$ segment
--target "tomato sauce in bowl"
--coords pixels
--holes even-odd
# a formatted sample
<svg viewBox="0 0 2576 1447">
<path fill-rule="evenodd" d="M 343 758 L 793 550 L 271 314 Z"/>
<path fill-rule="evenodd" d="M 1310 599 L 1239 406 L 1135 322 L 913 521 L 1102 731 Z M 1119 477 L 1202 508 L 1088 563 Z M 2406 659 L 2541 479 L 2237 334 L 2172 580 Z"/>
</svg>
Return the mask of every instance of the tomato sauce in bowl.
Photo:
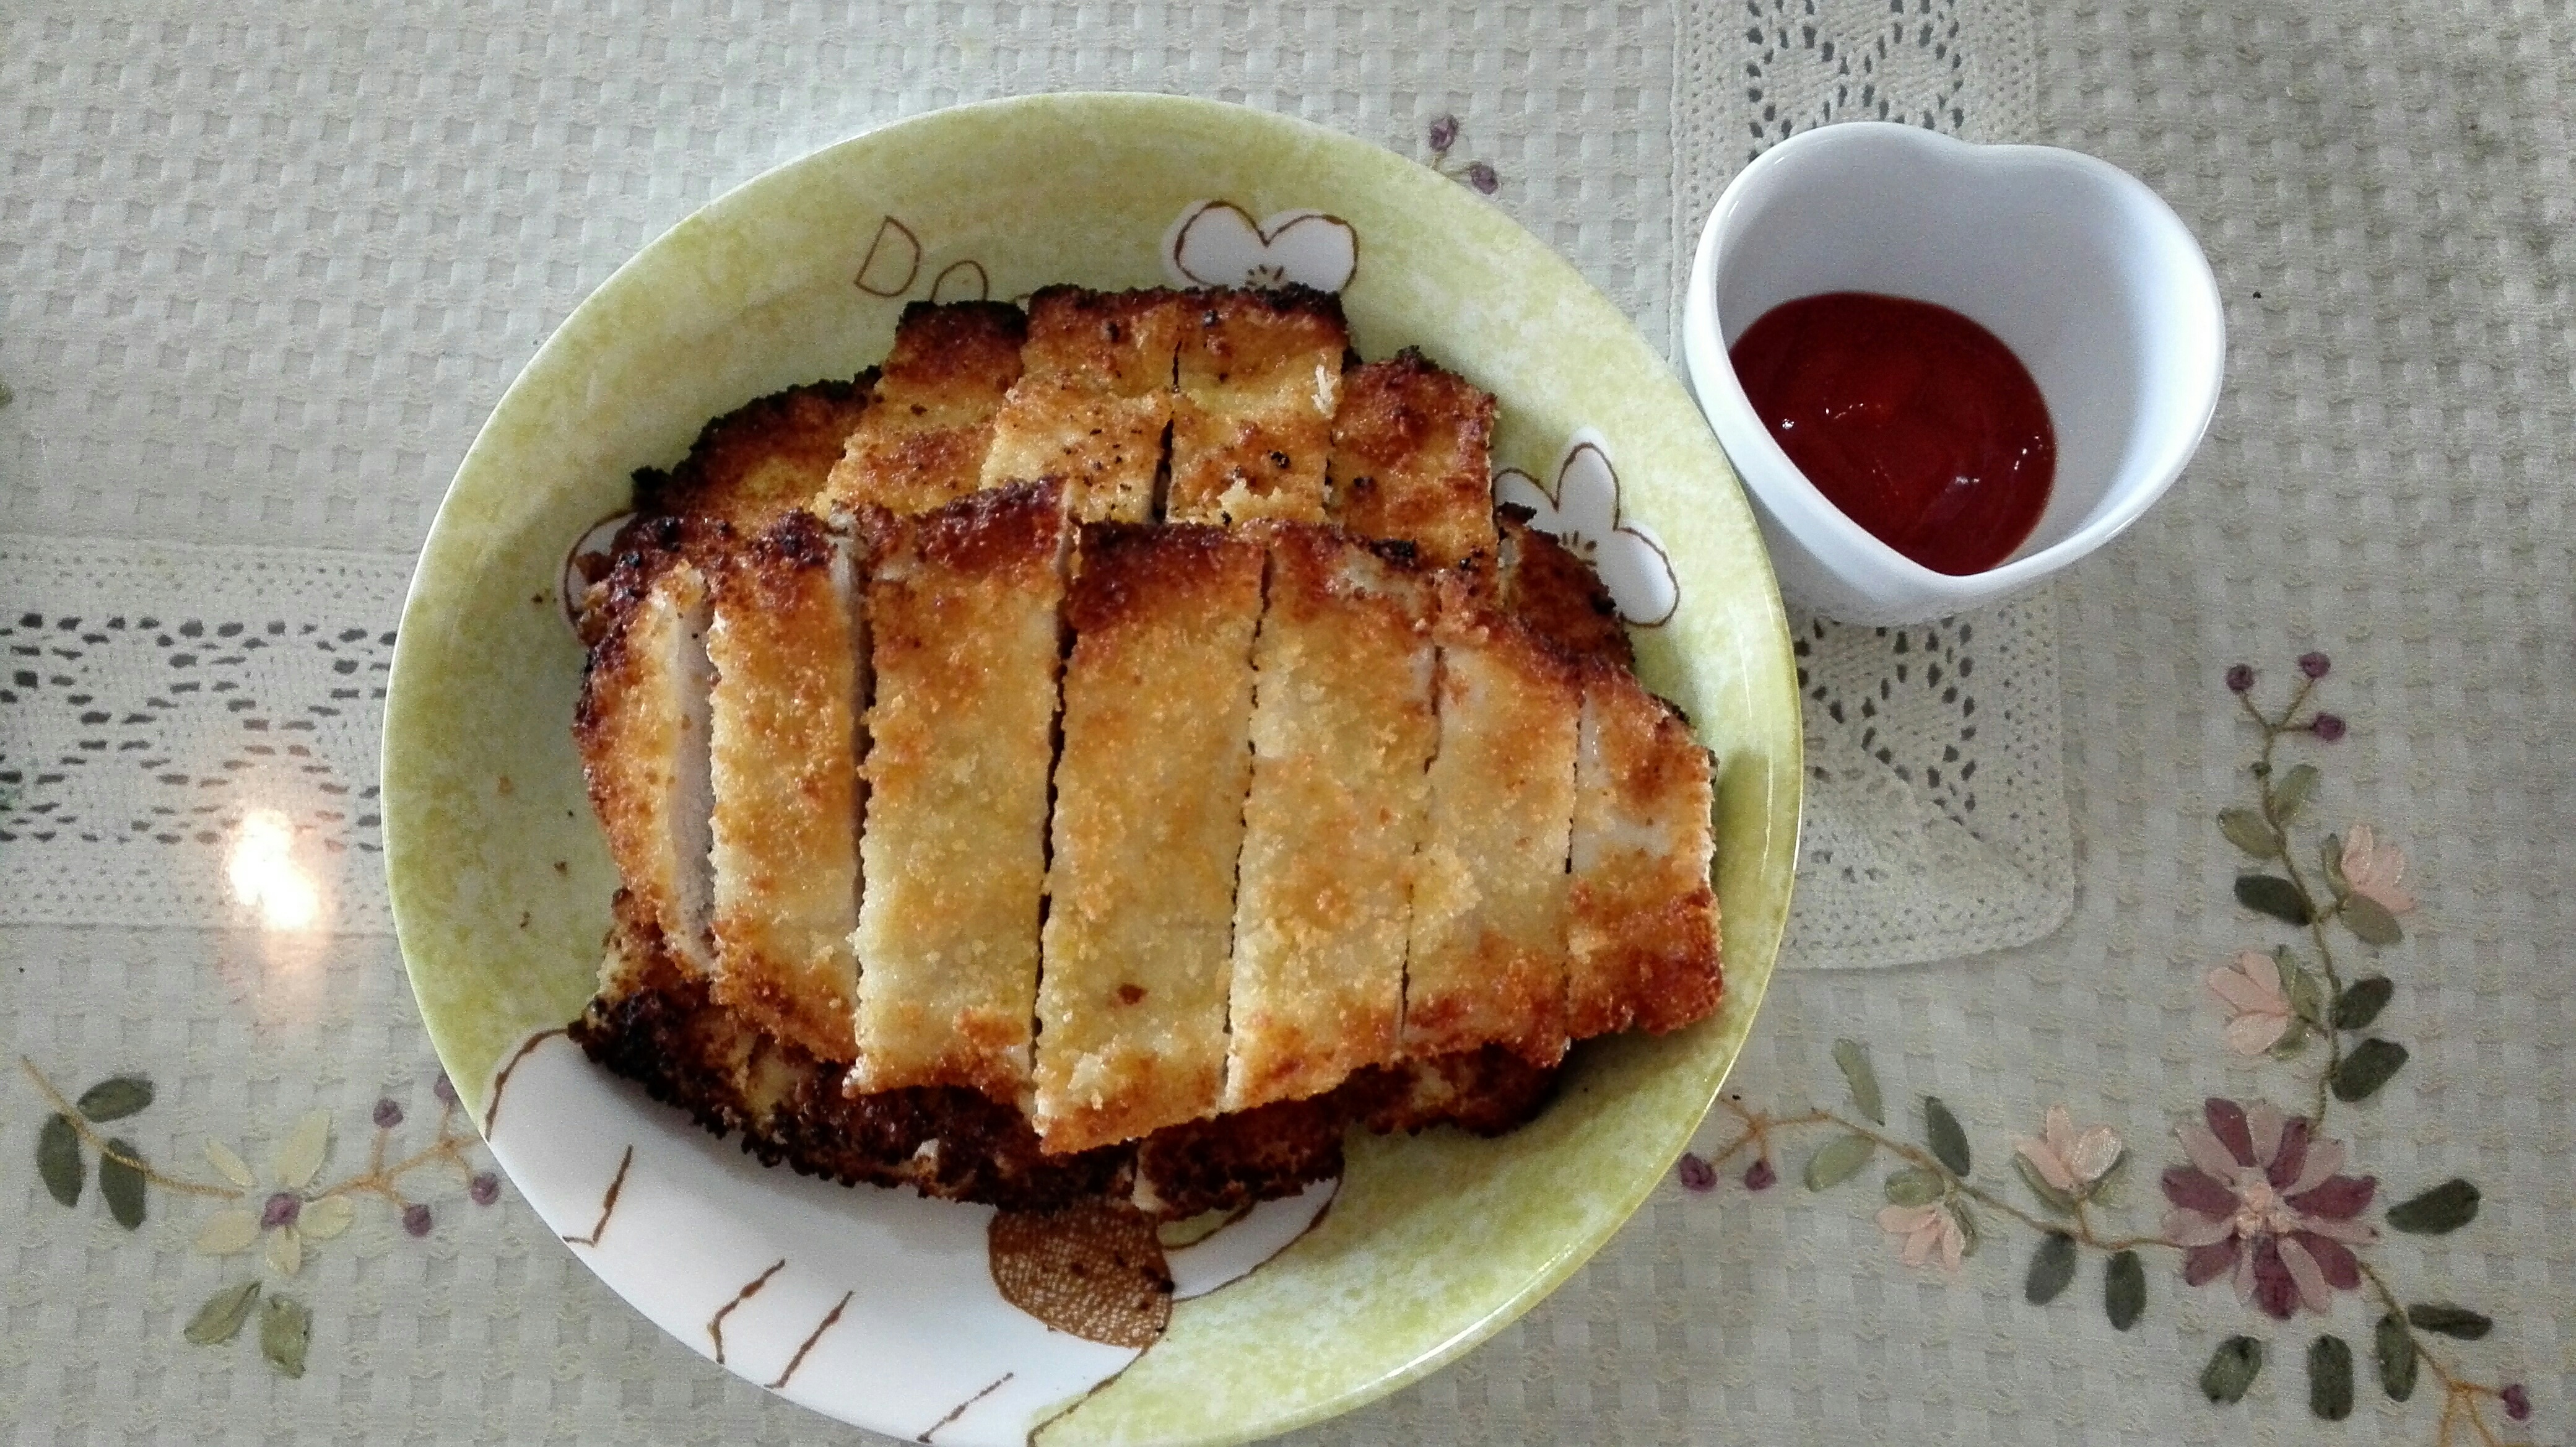
<svg viewBox="0 0 2576 1447">
<path fill-rule="evenodd" d="M 2005 561 L 2029 538 L 2047 505 L 2055 475 L 2056 441 L 2045 401 L 2026 367 L 1993 333 L 1954 310 L 1924 302 L 1866 292 L 1837 292 L 1791 300 L 1763 313 L 1729 350 L 1733 367 L 1757 416 L 1804 476 L 1837 508 L 1906 558 L 1953 577 L 1983 572 Z"/>
</svg>

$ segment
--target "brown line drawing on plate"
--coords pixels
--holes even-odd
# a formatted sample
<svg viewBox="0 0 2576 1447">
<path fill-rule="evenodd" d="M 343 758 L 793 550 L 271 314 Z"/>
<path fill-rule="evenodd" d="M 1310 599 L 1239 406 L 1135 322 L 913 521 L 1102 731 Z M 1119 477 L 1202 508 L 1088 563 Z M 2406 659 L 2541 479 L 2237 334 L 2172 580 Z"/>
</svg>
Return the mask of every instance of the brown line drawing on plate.
<svg viewBox="0 0 2576 1447">
<path fill-rule="evenodd" d="M 488 1142 L 496 1128 L 498 1114 L 506 1087 L 517 1066 L 540 1045 L 550 1038 L 567 1035 L 569 1027 L 557 1027 L 537 1033 L 524 1042 L 497 1074 L 494 1079 L 483 1122 L 483 1134 Z"/>
<path fill-rule="evenodd" d="M 714 1347 L 714 1360 L 720 1365 L 725 1364 L 726 1356 L 722 1333 L 722 1323 L 734 1310 L 761 1290 L 774 1275 L 786 1265 L 786 1258 L 780 1258 L 737 1292 L 733 1298 L 716 1312 L 706 1326 Z"/>
<path fill-rule="evenodd" d="M 916 1443 L 929 1444 L 935 1434 L 953 1423 L 976 1404 L 983 1400 L 1015 1377 L 1015 1372 L 1007 1372 L 959 1404 L 913 1439 Z"/>
<path fill-rule="evenodd" d="M 861 290 L 882 298 L 893 299 L 903 295 L 911 288 L 921 265 L 922 248 L 916 235 L 903 223 L 889 215 L 884 217 L 854 279 L 855 285 Z M 901 273 L 899 280 L 888 280 L 898 268 Z M 887 251 L 890 240 L 898 251 Z"/>
<path fill-rule="evenodd" d="M 853 1290 L 846 1291 L 840 1300 L 801 1344 L 778 1378 L 766 1384 L 769 1390 L 783 1390 L 811 1350 L 821 1338 L 840 1318 L 855 1294 Z"/>
<path fill-rule="evenodd" d="M 584 567 L 585 558 L 598 558 L 604 563 L 613 556 L 612 544 L 617 534 L 634 515 L 631 509 L 610 514 L 586 529 L 568 551 L 558 587 L 560 604 L 568 625 L 579 637 L 581 604 L 588 585 L 596 580 Z"/>
<path fill-rule="evenodd" d="M 562 1238 L 567 1244 L 594 1247 L 598 1245 L 622 1192 L 634 1155 L 634 1148 L 630 1143 L 626 1148 L 613 1178 L 604 1195 L 599 1216 L 592 1230 L 585 1236 L 566 1236 Z"/>
<path fill-rule="evenodd" d="M 930 301 L 942 304 L 963 301 L 984 301 L 990 298 L 989 274 L 980 262 L 969 259 L 952 263 L 941 271 L 932 283 Z M 955 290 L 951 288 L 951 278 L 959 278 Z M 971 283 L 966 280 L 967 273 L 971 273 Z"/>
<path fill-rule="evenodd" d="M 1164 255 L 1167 267 L 1177 279 L 1199 286 L 1275 287 L 1296 283 L 1331 293 L 1343 290 L 1355 275 L 1360 255 L 1357 229 L 1338 216 L 1312 211 L 1282 212 L 1268 219 L 1279 224 L 1267 228 L 1234 202 L 1213 199 L 1190 208 L 1167 236 Z M 1316 228 L 1310 235 L 1325 251 L 1302 259 L 1323 269 L 1301 269 L 1293 244 L 1282 249 L 1301 228 Z"/>
<path fill-rule="evenodd" d="M 1545 501 L 1532 525 L 1556 538 L 1590 566 L 1611 593 L 1622 621 L 1637 627 L 1658 627 L 1668 622 L 1678 610 L 1679 589 L 1669 556 L 1657 540 L 1623 520 L 1622 481 L 1605 445 L 1587 429 L 1577 430 L 1559 461 L 1553 484 L 1542 484 L 1520 468 L 1504 468 L 1494 475 L 1495 501 L 1505 503 L 1506 479 L 1513 479 L 1530 494 Z M 1577 474 L 1588 452 L 1607 483 L 1607 504 L 1600 514 L 1608 529 L 1605 536 L 1579 525 L 1566 528 L 1569 482 L 1590 481 L 1590 470 Z M 1623 538 L 1654 561 L 1650 564 L 1633 554 L 1625 558 L 1610 555 L 1610 546 Z M 1639 604 L 1658 609 L 1652 617 L 1634 617 L 1630 608 Z M 1641 587 L 1649 593 L 1643 600 L 1637 596 Z M 1635 562 L 1634 571 L 1622 564 Z"/>
</svg>

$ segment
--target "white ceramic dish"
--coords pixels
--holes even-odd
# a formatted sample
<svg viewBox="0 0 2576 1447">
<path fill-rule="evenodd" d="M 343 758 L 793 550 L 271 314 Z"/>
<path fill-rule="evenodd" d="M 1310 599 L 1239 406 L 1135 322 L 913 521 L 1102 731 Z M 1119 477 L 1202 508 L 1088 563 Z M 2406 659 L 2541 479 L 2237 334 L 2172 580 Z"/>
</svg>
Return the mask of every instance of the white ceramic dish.
<svg viewBox="0 0 2576 1447">
<path fill-rule="evenodd" d="M 2212 418 L 2223 372 L 2224 332 L 2215 281 L 2202 250 L 2176 214 L 2142 182 L 2096 158 L 2048 146 L 1977 146 L 1915 127 L 1868 121 L 1819 127 L 1779 143 L 1747 166 L 1722 193 L 1699 242 L 1685 303 L 1684 350 L 1693 389 L 1753 500 L 1785 593 L 1825 616 L 1856 623 L 1905 623 L 1941 617 L 2002 597 L 2082 558 L 2130 526 L 2177 479 Z M 1938 303 L 1983 324 L 2019 356 L 2041 389 L 2056 432 L 2059 463 L 2051 500 L 2029 539 L 2000 566 L 1968 576 L 1942 575 L 1903 556 L 1836 509 L 1793 464 L 1748 403 L 1727 351 L 1762 314 L 1785 301 L 1838 290 L 1872 292 Z"/>
</svg>

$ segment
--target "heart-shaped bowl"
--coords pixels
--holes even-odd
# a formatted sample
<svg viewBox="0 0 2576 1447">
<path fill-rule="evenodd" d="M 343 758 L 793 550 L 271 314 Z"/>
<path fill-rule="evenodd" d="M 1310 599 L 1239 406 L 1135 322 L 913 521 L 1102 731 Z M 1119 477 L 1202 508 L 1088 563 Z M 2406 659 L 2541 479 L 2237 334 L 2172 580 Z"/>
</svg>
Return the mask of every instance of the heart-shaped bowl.
<svg viewBox="0 0 2576 1447">
<path fill-rule="evenodd" d="M 1433 1370 L 1527 1309 L 1608 1239 L 1662 1177 L 1712 1102 L 1764 992 L 1790 891 L 1800 792 L 1798 707 L 1783 614 L 1751 513 L 1689 397 L 1623 316 L 1559 258 L 1466 187 L 1380 149 L 1295 120 L 1187 98 L 1087 94 L 1005 101 L 931 114 L 842 142 L 749 182 L 654 241 L 570 315 L 503 397 L 460 467 L 420 561 L 395 650 L 384 737 L 387 856 L 400 940 L 434 1045 L 514 1183 L 599 1277 L 676 1337 L 744 1377 L 834 1417 L 903 1439 L 958 1443 L 1220 1442 L 1267 1436 L 1340 1412 Z M 1676 1034 L 1584 1045 L 1542 1117 L 1506 1138 L 1352 1136 L 1339 1188 L 1271 1207 L 1170 1258 L 1181 1298 L 1150 1347 L 1083 1341 L 1018 1310 L 996 1289 L 988 1210 L 769 1171 L 589 1063 L 560 1033 L 592 992 L 616 876 L 588 805 L 569 727 L 584 662 L 558 592 L 574 539 L 627 504 L 632 470 L 677 460 L 703 421 L 783 386 L 854 374 L 883 358 L 908 300 L 1022 296 L 1053 282 L 1104 288 L 1283 281 L 1338 289 L 1363 356 L 1415 345 L 1500 397 L 1495 455 L 1508 487 L 1599 553 L 1632 618 L 1645 682 L 1683 706 L 1718 760 L 1717 869 L 1727 981 L 1718 1015 Z"/>
<path fill-rule="evenodd" d="M 1833 619 L 1878 624 L 1925 621 L 1998 599 L 2082 558 L 2134 523 L 2178 477 L 2213 417 L 2223 371 L 2224 331 L 2215 279 L 2191 231 L 2149 187 L 2106 162 L 2061 148 L 1972 144 L 1909 125 L 1858 121 L 1821 127 L 1780 142 L 1751 163 L 1724 190 L 1703 231 L 1685 300 L 1684 355 L 1699 400 L 1755 502 L 1782 585 L 1792 599 Z M 1969 576 L 1944 575 L 1907 558 L 1837 509 L 1793 464 L 1745 396 L 1727 351 L 1770 308 L 1797 298 L 1852 290 L 1930 301 L 1978 321 L 2017 354 L 2039 386 L 2057 436 L 2057 473 L 2049 501 L 2030 537 L 2001 565 Z"/>
</svg>

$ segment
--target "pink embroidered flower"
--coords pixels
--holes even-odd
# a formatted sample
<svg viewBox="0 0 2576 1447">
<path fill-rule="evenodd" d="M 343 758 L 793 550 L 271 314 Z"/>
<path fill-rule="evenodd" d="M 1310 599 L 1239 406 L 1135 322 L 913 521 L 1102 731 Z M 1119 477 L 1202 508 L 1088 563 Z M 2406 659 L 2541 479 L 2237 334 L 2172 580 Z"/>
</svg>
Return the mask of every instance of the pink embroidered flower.
<svg viewBox="0 0 2576 1447">
<path fill-rule="evenodd" d="M 2371 826 L 2356 823 L 2346 836 L 2339 867 L 2351 892 L 2377 902 L 2391 914 L 2403 914 L 2415 908 L 2416 898 L 2400 884 L 2406 863 L 2403 853 L 2393 846 L 2378 847 Z"/>
<path fill-rule="evenodd" d="M 1890 1205 L 1879 1210 L 1876 1219 L 1880 1229 L 1901 1240 L 1901 1260 L 1909 1267 L 1924 1266 L 1937 1249 L 1946 1270 L 1956 1272 L 1967 1249 L 1963 1230 L 1952 1213 L 1939 1203 L 1910 1207 Z"/>
<path fill-rule="evenodd" d="M 2042 1138 L 2014 1137 L 2015 1148 L 2052 1187 L 2070 1195 L 2080 1195 L 2102 1178 L 2120 1158 L 2123 1142 L 2106 1126 L 2095 1126 L 2079 1134 L 2073 1128 L 2069 1112 L 2062 1106 L 2053 1106 L 2046 1112 Z"/>
<path fill-rule="evenodd" d="M 2356 1220 L 2375 1195 L 2376 1177 L 2337 1175 L 2346 1155 L 2341 1142 L 2311 1138 L 2306 1117 L 2288 1117 L 2266 1102 L 2248 1108 L 2216 1097 L 2205 1102 L 2205 1124 L 2186 1124 L 2175 1131 L 2191 1163 L 2170 1167 L 2161 1182 L 2172 1207 L 2161 1222 L 2165 1238 L 2185 1250 L 2185 1282 L 2197 1286 L 2231 1271 L 2238 1299 L 2284 1321 L 2300 1306 L 2323 1314 L 2334 1290 L 2358 1290 L 2361 1267 L 2350 1246 L 2377 1240 L 2375 1229 Z"/>
<path fill-rule="evenodd" d="M 2259 1056 L 2277 1044 L 2297 1019 L 2286 993 L 2277 962 L 2268 954 L 2250 950 L 2239 953 L 2233 966 L 2212 970 L 2206 978 L 2208 988 L 2233 1012 L 2222 1036 L 2229 1049 L 2243 1056 Z"/>
</svg>

